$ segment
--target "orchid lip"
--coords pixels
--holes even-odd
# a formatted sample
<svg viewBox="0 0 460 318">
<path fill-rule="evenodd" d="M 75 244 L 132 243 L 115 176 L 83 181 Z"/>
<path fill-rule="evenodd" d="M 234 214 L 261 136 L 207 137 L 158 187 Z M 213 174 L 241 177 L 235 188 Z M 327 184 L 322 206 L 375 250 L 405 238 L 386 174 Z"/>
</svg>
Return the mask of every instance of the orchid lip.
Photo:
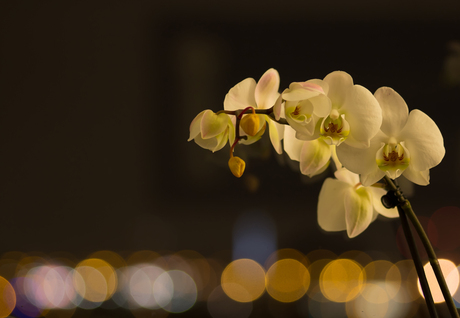
<svg viewBox="0 0 460 318">
<path fill-rule="evenodd" d="M 349 124 L 345 119 L 345 115 L 340 113 L 335 109 L 333 109 L 328 117 L 324 118 L 322 123 L 320 127 L 320 133 L 324 141 L 330 145 L 335 145 L 337 146 L 344 142 L 348 136 L 350 132 L 350 128 Z"/>
<path fill-rule="evenodd" d="M 386 144 L 382 144 L 382 147 L 377 151 L 376 158 L 376 162 L 380 170 L 382 170 L 388 176 L 392 179 L 395 179 L 400 176 L 409 165 L 410 163 L 410 153 L 406 147 L 405 148 L 404 142 L 397 142 L 394 138 L 390 138 L 389 142 Z"/>
</svg>

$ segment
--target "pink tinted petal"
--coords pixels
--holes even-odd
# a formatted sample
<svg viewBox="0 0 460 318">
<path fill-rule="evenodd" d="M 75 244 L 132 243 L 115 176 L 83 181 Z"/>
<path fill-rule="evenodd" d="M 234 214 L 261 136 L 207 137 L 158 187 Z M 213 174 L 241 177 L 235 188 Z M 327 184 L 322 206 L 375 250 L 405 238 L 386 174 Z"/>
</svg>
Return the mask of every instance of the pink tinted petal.
<svg viewBox="0 0 460 318">
<path fill-rule="evenodd" d="M 273 110 L 273 113 L 276 120 L 279 120 L 281 118 L 281 114 L 283 109 L 282 104 L 282 95 L 280 94 L 276 102 L 275 103 Z"/>
<path fill-rule="evenodd" d="M 247 78 L 236 85 L 232 88 L 230 90 L 227 94 L 224 101 L 224 110 L 234 110 L 243 109 L 249 106 L 256 106 L 256 102 L 254 94 L 255 94 L 256 83 L 253 78 Z"/>
<path fill-rule="evenodd" d="M 255 90 L 255 98 L 258 108 L 262 109 L 266 109 L 272 107 L 275 103 L 279 93 L 278 93 L 280 81 L 280 78 L 278 73 L 275 69 L 271 68 L 264 73 L 257 84 Z"/>
<path fill-rule="evenodd" d="M 345 210 L 344 201 L 345 193 L 350 190 L 350 185 L 335 179 L 327 178 L 323 184 L 319 195 L 318 204 L 318 223 L 321 228 L 326 231 L 341 231 L 347 228 L 345 220 Z"/>
<path fill-rule="evenodd" d="M 439 164 L 442 160 L 445 154 L 445 151 L 442 134 L 434 121 L 424 113 L 419 110 L 414 110 L 410 112 L 406 125 L 399 135 L 399 139 L 405 142 L 405 145 L 410 152 L 411 156 L 410 166 L 412 166 L 414 170 L 421 171 L 427 170 Z"/>
<path fill-rule="evenodd" d="M 282 95 L 284 100 L 291 101 L 298 101 L 312 98 L 321 94 L 324 94 L 322 89 L 320 86 L 313 83 L 299 82 L 295 82 L 290 84 L 289 88 L 284 91 Z"/>
<path fill-rule="evenodd" d="M 370 224 L 373 218 L 373 210 L 372 199 L 371 195 L 366 188 L 362 187 L 354 191 L 354 188 L 349 188 L 345 193 L 345 217 L 347 229 L 347 233 L 350 238 L 355 237 L 363 232 Z"/>
<path fill-rule="evenodd" d="M 317 79 L 313 79 L 309 80 L 305 83 L 309 83 L 314 84 L 320 87 L 321 87 L 322 91 L 325 95 L 327 95 L 329 91 L 329 84 L 323 80 Z"/>
<path fill-rule="evenodd" d="M 382 115 L 383 119 L 381 129 L 383 132 L 389 136 L 396 137 L 403 128 L 407 121 L 408 117 L 408 109 L 407 105 L 402 97 L 395 91 L 391 88 L 387 87 L 381 87 L 376 91 L 374 95 L 379 103 L 382 110 Z"/>
<path fill-rule="evenodd" d="M 336 71 L 327 75 L 323 80 L 329 85 L 328 97 L 331 99 L 333 108 L 341 108 L 346 98 L 349 91 L 353 86 L 353 80 L 351 76 L 347 73 L 342 71 Z"/>
</svg>

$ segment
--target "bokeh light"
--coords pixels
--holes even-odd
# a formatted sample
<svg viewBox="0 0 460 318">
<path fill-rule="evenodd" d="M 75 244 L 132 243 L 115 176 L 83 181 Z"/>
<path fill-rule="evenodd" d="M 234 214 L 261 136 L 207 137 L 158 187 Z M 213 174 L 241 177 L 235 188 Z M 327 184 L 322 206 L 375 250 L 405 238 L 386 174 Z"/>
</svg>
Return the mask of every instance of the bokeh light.
<svg viewBox="0 0 460 318">
<path fill-rule="evenodd" d="M 297 260 L 291 259 L 281 259 L 272 265 L 267 272 L 266 277 L 266 288 L 268 293 L 275 299 L 282 302 L 292 302 L 301 298 L 306 292 L 310 284 L 310 275 L 306 267 L 302 263 Z"/>
<path fill-rule="evenodd" d="M 320 278 L 320 288 L 325 297 L 334 302 L 346 302 L 355 298 L 361 291 L 365 277 L 363 269 L 357 262 L 347 259 L 338 259 L 327 264 L 321 273 Z"/>
<path fill-rule="evenodd" d="M 459 284 L 459 273 L 456 266 L 452 261 L 445 259 L 438 259 L 440 267 L 451 295 L 455 294 L 458 288 Z M 430 263 L 426 263 L 424 267 L 425 274 L 432 294 L 433 300 L 436 303 L 445 302 L 444 297 L 437 281 L 436 276 Z M 423 293 L 421 287 L 419 279 L 417 282 L 418 290 L 423 297 Z"/>
<path fill-rule="evenodd" d="M 229 297 L 236 301 L 243 302 L 248 302 L 253 301 L 260 297 L 265 292 L 265 272 L 262 266 L 253 260 L 249 259 L 241 259 L 231 262 L 224 270 L 221 279 L 221 284 L 224 291 Z"/>
<path fill-rule="evenodd" d="M 74 275 L 74 284 L 77 291 L 83 298 L 89 301 L 97 303 L 102 302 L 110 298 L 116 290 L 118 282 L 115 270 L 110 264 L 103 260 L 95 258 L 90 258 L 81 262 L 76 266 L 75 270 L 79 275 Z"/>
<path fill-rule="evenodd" d="M 4 318 L 9 316 L 12 312 L 14 309 L 16 305 L 16 294 L 14 289 L 12 285 L 4 278 L 0 276 L 0 296 L 1 294 L 0 301 L 0 318 Z"/>
<path fill-rule="evenodd" d="M 460 246 L 460 236 L 458 233 L 458 226 L 460 223 L 460 208 L 452 206 L 448 206 L 450 207 L 445 207 L 438 210 L 433 214 L 429 220 L 428 225 L 427 233 L 433 245 L 443 251 L 452 251 Z"/>
<path fill-rule="evenodd" d="M 158 277 L 154 285 L 154 290 L 158 290 L 157 283 L 163 286 L 166 284 L 172 283 L 172 291 L 170 295 L 170 300 L 167 304 L 162 306 L 162 308 L 169 312 L 174 313 L 180 313 L 184 312 L 188 310 L 195 304 L 197 297 L 197 290 L 196 285 L 194 281 L 191 276 L 184 272 L 179 270 L 173 270 L 164 273 Z M 166 282 L 162 283 L 164 279 Z M 166 292 L 169 293 L 170 289 Z M 162 303 L 159 301 L 160 305 Z M 164 290 L 161 292 L 164 293 Z"/>
</svg>

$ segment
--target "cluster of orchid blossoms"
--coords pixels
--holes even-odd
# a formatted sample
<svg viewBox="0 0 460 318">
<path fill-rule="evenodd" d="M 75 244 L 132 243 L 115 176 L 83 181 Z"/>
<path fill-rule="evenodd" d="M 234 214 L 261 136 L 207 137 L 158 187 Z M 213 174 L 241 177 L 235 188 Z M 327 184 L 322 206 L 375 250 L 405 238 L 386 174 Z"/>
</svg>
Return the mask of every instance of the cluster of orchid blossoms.
<svg viewBox="0 0 460 318">
<path fill-rule="evenodd" d="M 191 124 L 189 141 L 193 139 L 198 145 L 213 152 L 220 150 L 229 142 L 231 146 L 229 165 L 231 171 L 238 178 L 244 173 L 245 161 L 233 155 L 236 144 L 249 145 L 259 140 L 268 128 L 271 142 L 277 153 L 281 154 L 284 149 L 291 159 L 299 162 L 301 173 L 310 177 L 322 173 L 332 160 L 336 169 L 335 178 L 326 178 L 319 195 L 318 210 L 318 221 L 321 228 L 327 231 L 339 231 L 346 230 L 349 237 L 354 237 L 364 231 L 379 214 L 392 218 L 398 216 L 397 208 L 387 209 L 381 204 L 381 198 L 386 192 L 378 182 L 385 176 L 395 179 L 402 175 L 417 185 L 429 185 L 429 170 L 440 163 L 445 153 L 442 134 L 433 120 L 420 110 L 409 111 L 404 99 L 390 87 L 381 87 L 373 94 L 363 86 L 355 85 L 351 76 L 343 71 L 332 72 L 324 78 L 292 83 L 280 95 L 279 90 L 280 76 L 274 68 L 265 72 L 257 83 L 253 78 L 247 78 L 231 88 L 224 100 L 224 109 L 216 113 L 208 109 L 198 114 Z"/>
</svg>

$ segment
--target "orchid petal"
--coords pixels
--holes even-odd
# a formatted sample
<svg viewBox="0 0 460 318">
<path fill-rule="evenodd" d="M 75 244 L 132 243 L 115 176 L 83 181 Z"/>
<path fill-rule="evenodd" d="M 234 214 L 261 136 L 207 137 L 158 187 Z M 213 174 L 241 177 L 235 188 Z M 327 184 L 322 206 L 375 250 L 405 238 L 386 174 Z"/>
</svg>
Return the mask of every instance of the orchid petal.
<svg viewBox="0 0 460 318">
<path fill-rule="evenodd" d="M 386 217 L 391 218 L 395 218 L 400 216 L 396 207 L 389 209 L 383 206 L 381 199 L 384 195 L 386 195 L 387 191 L 381 188 L 369 187 L 368 190 L 371 191 L 372 195 L 372 199 L 374 210 L 375 210 L 380 214 Z"/>
<path fill-rule="evenodd" d="M 334 174 L 337 179 L 348 184 L 353 187 L 359 184 L 359 175 L 352 172 L 345 168 L 340 168 L 336 170 Z"/>
<path fill-rule="evenodd" d="M 190 125 L 190 133 L 188 141 L 190 141 L 200 134 L 201 132 L 201 122 L 203 115 L 204 114 L 206 110 L 205 110 L 201 112 L 193 119 L 193 120 Z"/>
<path fill-rule="evenodd" d="M 406 103 L 402 97 L 395 91 L 391 88 L 387 87 L 381 87 L 376 91 L 374 95 L 381 107 L 383 120 L 382 121 L 381 130 L 389 136 L 397 136 L 400 131 L 402 130 L 406 123 L 408 118 L 408 108 Z"/>
<path fill-rule="evenodd" d="M 282 117 L 281 116 L 283 110 L 282 95 L 280 94 L 273 108 L 273 113 L 276 120 L 278 120 Z"/>
<path fill-rule="evenodd" d="M 312 141 L 304 141 L 302 149 L 300 155 L 300 167 L 301 173 L 310 177 L 314 176 L 328 163 L 331 157 L 331 150 L 330 146 L 320 139 L 317 139 Z"/>
<path fill-rule="evenodd" d="M 282 95 L 284 100 L 289 101 L 298 101 L 312 98 L 321 94 L 324 94 L 322 87 L 314 83 L 302 82 L 295 82 L 290 84 L 289 88 L 284 91 Z"/>
<path fill-rule="evenodd" d="M 311 83 L 316 85 L 320 87 L 325 95 L 327 95 L 329 91 L 329 84 L 323 80 L 317 79 L 313 79 L 309 80 L 305 83 Z"/>
<path fill-rule="evenodd" d="M 265 109 L 269 108 L 273 106 L 278 96 L 278 91 L 280 83 L 280 78 L 279 74 L 275 69 L 271 68 L 264 73 L 258 82 L 255 88 L 255 98 L 257 105 L 258 109 Z"/>
<path fill-rule="evenodd" d="M 283 139 L 284 135 L 284 129 L 285 129 L 284 125 L 281 125 L 273 121 L 267 116 L 264 117 L 269 125 L 269 134 L 271 142 L 275 150 L 278 154 L 281 154 L 282 152 L 281 140 Z"/>
<path fill-rule="evenodd" d="M 290 158 L 291 160 L 300 161 L 300 155 L 304 141 L 300 140 L 295 137 L 296 133 L 294 129 L 290 126 L 286 126 L 284 132 L 284 149 Z"/>
<path fill-rule="evenodd" d="M 229 133 L 228 128 L 224 133 L 217 137 L 217 141 L 218 143 L 215 148 L 211 149 L 209 149 L 213 152 L 220 150 L 225 146 L 228 140 Z"/>
<path fill-rule="evenodd" d="M 372 173 L 379 169 L 376 163 L 376 154 L 378 150 L 382 145 L 386 139 L 389 139 L 381 132 L 371 140 L 369 148 L 365 149 L 361 149 L 355 148 L 349 145 L 345 142 L 340 145 L 337 149 L 337 155 L 341 163 L 349 170 L 355 173 L 363 175 L 371 174 Z M 365 184 L 366 187 L 370 184 Z"/>
<path fill-rule="evenodd" d="M 323 80 L 329 85 L 329 90 L 327 94 L 329 98 L 330 98 L 332 102 L 333 108 L 339 108 L 343 105 L 346 98 L 349 90 L 353 88 L 353 80 L 351 76 L 347 73 L 342 71 L 336 71 L 327 75 Z"/>
<path fill-rule="evenodd" d="M 415 170 L 413 166 L 409 164 L 409 167 L 404 171 L 403 176 L 412 182 L 419 185 L 423 186 L 428 185 L 430 180 L 429 169 L 428 169 L 424 171 L 419 171 Z"/>
<path fill-rule="evenodd" d="M 421 111 L 416 109 L 410 112 L 406 125 L 399 135 L 400 140 L 404 141 L 411 154 L 411 161 L 410 166 L 412 166 L 414 170 L 420 171 L 424 171 L 433 167 L 439 164 L 445 155 L 445 151 L 442 134 L 436 124 L 431 118 Z"/>
<path fill-rule="evenodd" d="M 380 180 L 385 176 L 385 172 L 384 172 L 377 167 L 375 169 L 371 171 L 366 174 L 361 174 L 361 182 L 363 186 L 367 187 L 371 186 Z"/>
<path fill-rule="evenodd" d="M 312 117 L 312 122 L 317 124 L 314 125 L 314 129 L 313 129 L 309 127 L 306 131 L 301 128 L 299 129 L 301 130 L 297 130 L 295 125 L 291 124 L 296 131 L 296 138 L 302 140 L 314 140 L 318 139 L 321 135 L 320 134 L 320 128 L 322 121 L 323 120 L 318 120 L 319 118 L 314 115 Z M 307 132 L 311 130 L 313 130 L 313 134 L 311 135 Z"/>
<path fill-rule="evenodd" d="M 214 137 L 220 134 L 227 128 L 228 124 L 228 115 L 224 113 L 218 115 L 210 110 L 206 110 L 203 115 L 201 122 L 201 137 L 204 139 L 209 139 Z"/>
<path fill-rule="evenodd" d="M 379 132 L 382 121 L 382 112 L 378 102 L 372 94 L 365 88 L 359 85 L 354 85 L 349 91 L 346 99 L 340 111 L 345 114 L 345 118 L 350 125 L 350 133 L 344 142 L 349 145 L 358 148 L 365 148 L 369 147 L 369 141 Z"/>
<path fill-rule="evenodd" d="M 314 106 L 313 108 L 313 112 L 316 116 L 321 117 L 326 117 L 328 116 L 330 112 L 332 107 L 331 101 L 326 95 L 322 95 L 322 94 L 317 96 L 310 99 L 309 98 L 310 103 Z"/>
<path fill-rule="evenodd" d="M 348 184 L 332 178 L 327 178 L 323 184 L 319 195 L 318 204 L 318 223 L 321 228 L 326 231 L 341 231 L 346 229 L 347 227 L 345 220 L 345 212 L 344 199 L 345 193 L 351 188 Z"/>
<path fill-rule="evenodd" d="M 234 111 L 234 110 L 243 109 L 249 106 L 256 106 L 256 101 L 254 96 L 255 92 L 256 84 L 255 80 L 252 78 L 247 78 L 239 83 L 229 90 L 224 100 L 224 109 Z"/>
<path fill-rule="evenodd" d="M 366 188 L 362 187 L 355 190 L 349 187 L 345 194 L 344 202 L 345 204 L 345 216 L 347 231 L 348 236 L 351 238 L 355 237 L 364 231 L 368 227 L 372 220 L 373 216 L 373 212 L 372 199 L 371 195 Z"/>
<path fill-rule="evenodd" d="M 202 135 L 197 135 L 194 139 L 195 142 L 201 147 L 212 151 L 217 148 L 218 148 L 219 142 L 219 141 L 221 141 L 216 138 L 204 139 L 200 136 Z"/>
</svg>

